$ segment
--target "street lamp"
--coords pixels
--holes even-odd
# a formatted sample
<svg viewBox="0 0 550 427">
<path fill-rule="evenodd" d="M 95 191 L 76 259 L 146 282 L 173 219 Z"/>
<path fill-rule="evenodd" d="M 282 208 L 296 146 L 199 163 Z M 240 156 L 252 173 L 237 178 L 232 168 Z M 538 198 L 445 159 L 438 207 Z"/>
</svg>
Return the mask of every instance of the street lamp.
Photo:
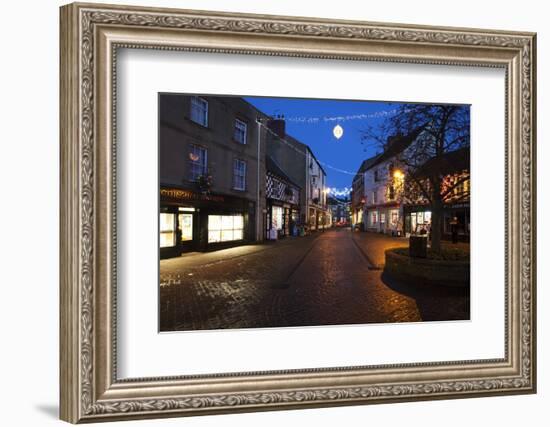
<svg viewBox="0 0 550 427">
<path fill-rule="evenodd" d="M 404 173 L 400 170 L 399 169 L 395 169 L 393 173 L 393 177 L 398 180 L 402 180 L 404 177 Z"/>
<path fill-rule="evenodd" d="M 334 137 L 338 140 L 343 136 L 344 131 L 342 127 L 338 124 L 333 128 L 333 133 Z"/>
</svg>

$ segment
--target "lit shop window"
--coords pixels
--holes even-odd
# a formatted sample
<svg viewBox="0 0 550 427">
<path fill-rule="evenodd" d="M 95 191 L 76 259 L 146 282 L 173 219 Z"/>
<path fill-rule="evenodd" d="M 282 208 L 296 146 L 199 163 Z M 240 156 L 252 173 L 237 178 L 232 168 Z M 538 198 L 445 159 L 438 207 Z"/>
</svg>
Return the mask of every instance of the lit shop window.
<svg viewBox="0 0 550 427">
<path fill-rule="evenodd" d="M 372 212 L 371 215 L 371 224 L 376 224 L 377 222 L 377 212 Z"/>
<path fill-rule="evenodd" d="M 243 240 L 244 219 L 243 215 L 208 215 L 208 243 L 213 243 L 237 240 Z"/>
<path fill-rule="evenodd" d="M 181 232 L 181 241 L 189 241 L 193 240 L 193 213 L 180 213 L 178 216 L 178 220 L 179 228 Z"/>
<path fill-rule="evenodd" d="M 425 226 L 431 222 L 431 213 L 430 211 L 426 211 L 424 212 L 415 212 L 411 213 L 411 228 L 412 232 L 417 232 L 419 231 Z"/>
<path fill-rule="evenodd" d="M 168 213 L 160 213 L 160 247 L 171 247 L 175 245 L 175 215 Z"/>
<path fill-rule="evenodd" d="M 235 119 L 234 134 L 234 140 L 239 143 L 242 144 L 246 144 L 247 130 L 247 124 L 239 119 Z"/>
<path fill-rule="evenodd" d="M 392 210 L 391 213 L 391 224 L 393 225 L 397 225 L 399 216 L 398 210 Z"/>
<path fill-rule="evenodd" d="M 191 107 L 190 116 L 191 120 L 205 127 L 208 126 L 208 102 L 204 99 L 196 96 L 191 98 Z"/>
<path fill-rule="evenodd" d="M 277 230 L 281 230 L 283 227 L 283 208 L 278 206 L 272 206 L 272 228 Z"/>
<path fill-rule="evenodd" d="M 383 224 L 385 223 L 386 216 L 385 213 L 381 213 L 380 216 L 380 223 Z"/>
</svg>

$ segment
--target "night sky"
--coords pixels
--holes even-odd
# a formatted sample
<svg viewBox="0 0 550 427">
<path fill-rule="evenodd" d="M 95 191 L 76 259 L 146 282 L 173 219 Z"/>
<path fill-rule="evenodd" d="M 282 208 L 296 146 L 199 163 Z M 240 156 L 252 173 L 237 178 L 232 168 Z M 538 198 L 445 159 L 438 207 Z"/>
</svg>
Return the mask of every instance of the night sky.
<svg viewBox="0 0 550 427">
<path fill-rule="evenodd" d="M 385 117 L 354 118 L 346 120 L 326 120 L 327 117 L 342 117 L 356 115 L 371 115 L 384 111 L 389 112 L 399 107 L 399 103 L 355 101 L 323 100 L 255 97 L 245 97 L 247 101 L 266 114 L 271 115 L 284 115 L 286 119 L 286 129 L 287 133 L 309 146 L 322 165 L 327 174 L 327 186 L 342 189 L 350 186 L 354 175 L 363 160 L 376 154 L 373 144 L 361 144 L 361 131 L 370 126 L 377 126 Z M 333 134 L 333 129 L 338 124 L 345 130 L 341 139 L 336 139 Z M 300 121 L 296 118 L 312 118 L 318 118 L 317 122 Z M 335 168 L 351 172 L 345 173 L 332 169 L 329 165 Z"/>
</svg>

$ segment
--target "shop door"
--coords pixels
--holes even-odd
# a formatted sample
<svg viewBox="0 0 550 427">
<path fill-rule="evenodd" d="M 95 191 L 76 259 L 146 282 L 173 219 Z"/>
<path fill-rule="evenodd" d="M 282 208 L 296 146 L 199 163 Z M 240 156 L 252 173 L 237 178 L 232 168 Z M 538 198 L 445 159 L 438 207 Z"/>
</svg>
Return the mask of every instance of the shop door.
<svg viewBox="0 0 550 427">
<path fill-rule="evenodd" d="M 195 240 L 194 213 L 178 213 L 178 224 L 180 239 L 180 245 L 185 249 L 190 249 L 194 246 Z"/>
</svg>

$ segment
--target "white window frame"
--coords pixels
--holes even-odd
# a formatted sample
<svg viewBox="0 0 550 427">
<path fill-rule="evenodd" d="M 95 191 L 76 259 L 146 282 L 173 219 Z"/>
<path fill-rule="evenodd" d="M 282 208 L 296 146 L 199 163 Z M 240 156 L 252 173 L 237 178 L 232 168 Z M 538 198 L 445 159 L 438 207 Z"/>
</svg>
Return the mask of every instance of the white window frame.
<svg viewBox="0 0 550 427">
<path fill-rule="evenodd" d="M 208 152 L 206 148 L 196 144 L 189 144 L 188 156 L 189 172 L 189 180 L 195 182 L 198 180 L 199 176 L 207 174 L 207 160 Z M 191 154 L 196 154 L 195 149 L 200 153 L 200 159 L 196 161 L 191 159 Z M 197 168 L 201 168 L 200 169 L 199 173 L 196 173 Z"/>
<path fill-rule="evenodd" d="M 233 190 L 244 191 L 247 189 L 246 188 L 247 162 L 241 159 L 234 159 L 233 164 Z"/>
<path fill-rule="evenodd" d="M 208 101 L 205 99 L 198 96 L 191 97 L 190 115 L 190 119 L 194 122 L 202 126 L 207 127 L 208 125 Z"/>
<path fill-rule="evenodd" d="M 233 139 L 238 143 L 241 144 L 247 144 L 247 123 L 242 120 L 235 118 L 234 127 Z"/>
<path fill-rule="evenodd" d="M 176 246 L 176 233 L 175 218 L 175 214 L 170 212 L 161 212 L 159 218 L 159 244 L 160 248 L 171 248 Z M 164 216 L 171 218 L 171 228 L 163 228 L 162 225 L 165 224 L 161 219 Z M 163 239 L 160 237 L 164 235 L 171 235 L 171 244 L 162 244 Z"/>
<path fill-rule="evenodd" d="M 208 215 L 208 244 L 215 243 L 219 243 L 244 240 L 244 215 L 240 214 L 233 214 L 229 215 Z M 223 220 L 226 220 L 231 217 L 232 226 L 229 228 L 225 228 L 222 224 Z M 220 225 L 217 227 L 212 226 L 212 222 L 214 218 L 217 218 Z M 231 233 L 232 238 L 224 238 L 224 232 Z M 240 220 L 238 226 L 235 226 L 235 220 L 238 216 Z M 239 237 L 235 238 L 236 233 Z"/>
</svg>

